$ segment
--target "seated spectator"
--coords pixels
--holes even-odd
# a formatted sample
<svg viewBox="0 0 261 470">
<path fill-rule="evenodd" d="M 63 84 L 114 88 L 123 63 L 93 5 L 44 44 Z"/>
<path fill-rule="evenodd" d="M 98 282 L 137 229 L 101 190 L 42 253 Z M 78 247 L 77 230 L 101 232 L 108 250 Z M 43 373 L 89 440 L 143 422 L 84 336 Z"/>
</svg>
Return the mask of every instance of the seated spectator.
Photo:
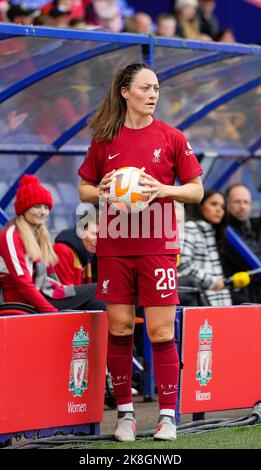
<svg viewBox="0 0 261 470">
<path fill-rule="evenodd" d="M 223 194 L 217 191 L 206 192 L 200 204 L 192 207 L 193 212 L 186 216 L 184 241 L 178 266 L 178 276 L 181 281 L 184 276 L 192 276 L 197 285 L 203 290 L 208 301 L 211 306 L 218 306 L 231 305 L 231 296 L 229 291 L 225 286 L 224 279 L 224 275 L 221 262 L 221 248 L 224 238 L 225 229 L 224 225 L 225 221 L 225 200 Z"/>
<path fill-rule="evenodd" d="M 200 40 L 208 40 L 212 39 L 209 36 L 201 34 L 200 30 L 200 26 L 199 19 L 197 12 L 198 4 L 198 0 L 176 0 L 175 4 L 175 8 L 177 20 L 177 26 L 176 31 L 177 35 L 185 39 Z"/>
<path fill-rule="evenodd" d="M 164 13 L 157 17 L 156 24 L 156 33 L 158 36 L 172 38 L 176 35 L 176 27 L 177 23 L 175 18 L 173 15 Z"/>
<path fill-rule="evenodd" d="M 45 224 L 53 204 L 51 193 L 41 185 L 39 180 L 35 176 L 25 175 L 20 181 L 16 194 L 15 206 L 16 218 L 4 228 L 0 235 L 0 275 L 4 301 L 9 302 L 20 302 L 30 304 L 40 312 L 56 312 L 62 309 L 104 310 L 104 303 L 96 300 L 96 283 L 78 286 L 70 285 L 63 285 L 55 275 L 53 268 L 57 261 L 57 257 L 50 242 L 48 231 Z M 47 267 L 49 271 L 47 275 Z"/>
<path fill-rule="evenodd" d="M 210 37 L 214 40 L 219 32 L 219 23 L 218 19 L 215 15 L 214 12 L 216 5 L 216 0 L 198 0 L 199 7 L 198 10 L 199 24 L 200 32 Z"/>
<path fill-rule="evenodd" d="M 60 28 L 64 28 L 69 27 L 70 23 L 70 19 L 71 11 L 69 5 L 64 5 L 56 4 L 58 5 L 53 5 L 53 6 L 48 13 L 47 17 L 47 21 L 44 23 L 54 27 Z"/>
<path fill-rule="evenodd" d="M 192 276 L 184 276 L 179 278 L 178 287 L 178 293 L 181 306 L 191 306 L 208 305 L 208 302 L 204 295 L 203 291 L 199 285 Z M 179 202 L 175 201 L 175 208 L 176 220 L 178 231 L 178 238 L 181 252 L 184 241 L 184 237 L 185 213 L 184 204 Z M 178 264 L 180 259 L 180 254 L 178 257 Z"/>
<path fill-rule="evenodd" d="M 80 238 L 77 234 L 77 228 L 64 230 L 59 234 L 57 236 L 53 247 L 58 259 L 58 262 L 55 266 L 55 272 L 62 283 L 68 285 L 72 284 L 76 285 L 80 285 L 92 282 L 97 282 L 97 265 L 96 250 L 98 226 L 95 221 L 89 221 L 84 227 L 84 238 Z"/>
<path fill-rule="evenodd" d="M 2 22 L 6 20 L 6 13 L 8 9 L 9 6 L 8 1 L 9 0 L 0 0 L 0 22 Z"/>
<path fill-rule="evenodd" d="M 25 25 L 29 25 L 34 24 L 35 19 L 41 14 L 40 9 L 29 7 L 25 5 L 21 2 L 21 4 L 14 4 L 10 3 L 7 11 L 6 14 L 10 22 L 17 24 Z"/>
<path fill-rule="evenodd" d="M 86 9 L 86 13 L 85 18 L 88 23 L 102 28 L 114 32 L 121 32 L 123 25 L 123 21 L 121 12 L 118 0 L 93 0 L 91 5 Z"/>
<path fill-rule="evenodd" d="M 251 218 L 252 202 L 251 192 L 244 184 L 238 183 L 227 188 L 226 195 L 227 211 L 228 215 L 227 219 L 228 223 L 255 255 L 261 260 L 261 218 Z M 261 303 L 261 279 L 257 276 L 251 278 L 251 282 L 248 286 L 241 290 L 232 292 L 233 303 L 237 304 L 250 302 L 257 303 Z M 233 248 L 228 241 L 226 241 L 224 251 L 224 266 L 227 276 L 231 276 L 238 271 L 246 271 L 250 268 L 240 255 Z"/>
<path fill-rule="evenodd" d="M 83 20 L 85 12 L 85 6 L 82 0 L 57 0 L 49 1 L 47 0 L 41 11 L 42 11 L 42 15 L 49 15 L 49 12 L 53 12 L 52 18 L 59 17 L 59 14 L 63 13 L 68 15 L 70 21 L 76 18 L 80 18 Z"/>
<path fill-rule="evenodd" d="M 230 43 L 235 43 L 236 41 L 235 35 L 234 34 L 232 30 L 227 28 L 228 29 L 223 29 L 219 31 L 215 37 L 215 39 L 217 42 Z"/>
<path fill-rule="evenodd" d="M 151 16 L 146 13 L 141 12 L 137 12 L 132 18 L 128 18 L 125 22 L 125 27 L 126 31 L 137 34 L 149 34 L 153 32 L 153 22 Z"/>
</svg>

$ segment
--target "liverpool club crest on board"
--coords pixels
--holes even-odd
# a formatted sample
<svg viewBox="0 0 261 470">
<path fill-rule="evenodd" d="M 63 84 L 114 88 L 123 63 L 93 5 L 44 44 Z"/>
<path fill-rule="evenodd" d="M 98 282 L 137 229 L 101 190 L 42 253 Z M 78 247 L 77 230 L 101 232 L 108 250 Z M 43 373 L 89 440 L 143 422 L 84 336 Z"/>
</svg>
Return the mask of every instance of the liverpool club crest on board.
<svg viewBox="0 0 261 470">
<path fill-rule="evenodd" d="M 212 327 L 208 323 L 207 319 L 206 319 L 203 326 L 200 327 L 199 334 L 199 349 L 197 357 L 197 368 L 196 379 L 199 381 L 200 385 L 206 386 L 212 377 L 212 340 L 213 336 Z"/>
<path fill-rule="evenodd" d="M 89 336 L 87 332 L 85 332 L 83 326 L 81 326 L 79 331 L 74 334 L 72 344 L 72 358 L 70 370 L 69 391 L 72 391 L 74 397 L 77 396 L 81 397 L 84 392 L 88 386 L 88 356 Z"/>
</svg>

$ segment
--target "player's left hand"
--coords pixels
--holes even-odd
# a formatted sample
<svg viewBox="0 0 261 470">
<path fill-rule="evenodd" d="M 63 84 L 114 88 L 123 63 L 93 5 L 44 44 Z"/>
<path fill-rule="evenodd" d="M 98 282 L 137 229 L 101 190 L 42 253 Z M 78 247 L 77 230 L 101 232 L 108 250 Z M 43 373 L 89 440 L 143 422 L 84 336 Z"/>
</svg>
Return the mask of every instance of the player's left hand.
<svg viewBox="0 0 261 470">
<path fill-rule="evenodd" d="M 161 183 L 150 175 L 144 172 L 141 172 L 141 177 L 140 184 L 144 186 L 144 188 L 142 192 L 145 194 L 150 194 L 151 196 L 149 200 L 148 199 L 148 203 L 152 202 L 155 198 L 160 198 L 165 197 L 168 195 L 167 190 L 167 186 Z"/>
</svg>

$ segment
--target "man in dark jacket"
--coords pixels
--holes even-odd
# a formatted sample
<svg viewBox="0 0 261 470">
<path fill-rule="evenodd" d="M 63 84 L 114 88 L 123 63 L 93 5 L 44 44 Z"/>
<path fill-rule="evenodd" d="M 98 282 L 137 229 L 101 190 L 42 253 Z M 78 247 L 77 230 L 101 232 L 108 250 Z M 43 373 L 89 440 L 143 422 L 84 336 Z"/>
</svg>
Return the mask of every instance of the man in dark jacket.
<svg viewBox="0 0 261 470">
<path fill-rule="evenodd" d="M 248 247 L 252 251 L 255 256 L 261 260 L 261 218 L 250 218 L 252 207 L 252 198 L 249 190 L 244 184 L 236 184 L 231 186 L 227 189 L 226 196 L 228 219 L 228 223 L 236 233 Z M 232 292 L 233 303 L 238 304 L 248 302 L 261 303 L 261 278 L 257 276 L 251 278 L 251 283 L 245 288 L 238 291 Z M 249 270 L 250 266 L 245 261 L 233 248 L 228 242 L 225 242 L 224 258 L 224 268 L 227 276 L 231 276 L 236 272 Z"/>
<path fill-rule="evenodd" d="M 198 0 L 199 5 L 198 14 L 199 21 L 200 27 L 200 32 L 206 35 L 215 40 L 219 32 L 219 23 L 217 18 L 214 13 L 216 5 L 216 0 Z"/>
</svg>

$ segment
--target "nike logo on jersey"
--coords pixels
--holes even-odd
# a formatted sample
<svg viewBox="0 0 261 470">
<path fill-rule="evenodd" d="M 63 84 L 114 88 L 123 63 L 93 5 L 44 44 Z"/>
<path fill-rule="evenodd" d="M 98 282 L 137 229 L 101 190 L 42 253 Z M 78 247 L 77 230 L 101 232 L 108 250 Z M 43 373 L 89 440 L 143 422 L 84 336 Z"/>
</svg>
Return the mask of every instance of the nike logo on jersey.
<svg viewBox="0 0 261 470">
<path fill-rule="evenodd" d="M 112 155 L 110 154 L 108 157 L 109 161 L 110 160 L 118 156 L 119 155 L 121 154 L 119 153 Z"/>
<path fill-rule="evenodd" d="M 163 293 L 161 294 L 161 298 L 165 298 L 171 295 L 173 295 L 173 292 L 166 294 Z"/>
</svg>

